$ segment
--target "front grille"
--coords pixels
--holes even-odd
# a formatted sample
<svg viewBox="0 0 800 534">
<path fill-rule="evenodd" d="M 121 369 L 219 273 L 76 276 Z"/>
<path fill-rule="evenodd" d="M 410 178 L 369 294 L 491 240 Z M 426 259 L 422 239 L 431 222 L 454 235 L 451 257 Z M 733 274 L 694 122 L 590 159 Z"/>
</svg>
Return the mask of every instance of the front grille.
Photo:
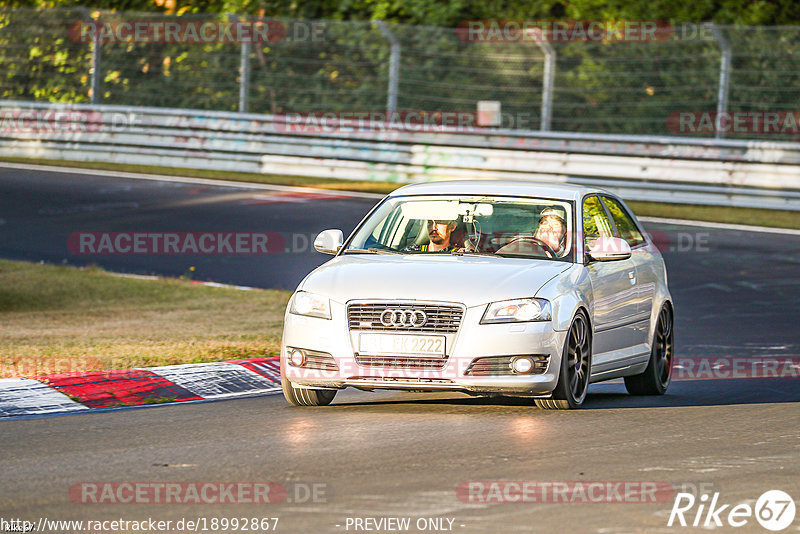
<svg viewBox="0 0 800 534">
<path fill-rule="evenodd" d="M 465 310 L 456 305 L 421 304 L 385 302 L 379 303 L 359 304 L 355 303 L 348 306 L 348 322 L 350 330 L 391 331 L 445 333 L 457 333 Z M 381 323 L 381 316 L 386 309 L 405 311 L 423 311 L 427 317 L 426 323 L 421 326 L 386 326 Z"/>
<path fill-rule="evenodd" d="M 355 358 L 358 364 L 362 366 L 382 367 L 386 368 L 425 369 L 442 369 L 447 361 L 447 357 L 402 357 L 380 356 L 365 356 L 356 354 Z"/>
<path fill-rule="evenodd" d="M 483 357 L 474 359 L 465 371 L 465 375 L 472 376 L 487 376 L 516 375 L 511 367 L 511 362 L 517 355 L 505 356 Z M 546 371 L 549 359 L 548 355 L 524 355 L 533 359 L 534 365 L 531 371 L 525 374 L 542 374 Z"/>
</svg>

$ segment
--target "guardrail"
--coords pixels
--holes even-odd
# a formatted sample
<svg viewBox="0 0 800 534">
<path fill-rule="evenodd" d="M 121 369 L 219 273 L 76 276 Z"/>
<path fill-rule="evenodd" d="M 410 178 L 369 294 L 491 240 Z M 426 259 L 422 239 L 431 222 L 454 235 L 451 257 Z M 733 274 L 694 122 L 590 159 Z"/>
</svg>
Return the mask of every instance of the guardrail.
<svg viewBox="0 0 800 534">
<path fill-rule="evenodd" d="M 300 126 L 294 117 L 177 109 L 113 106 L 96 106 L 0 101 L 0 156 L 108 162 L 362 180 L 413 182 L 452 178 L 522 179 L 599 185 L 633 200 L 800 210 L 800 143 L 561 133 L 490 129 L 465 130 L 451 127 L 397 127 L 393 124 L 358 124 L 351 121 L 329 121 L 316 127 Z"/>
</svg>

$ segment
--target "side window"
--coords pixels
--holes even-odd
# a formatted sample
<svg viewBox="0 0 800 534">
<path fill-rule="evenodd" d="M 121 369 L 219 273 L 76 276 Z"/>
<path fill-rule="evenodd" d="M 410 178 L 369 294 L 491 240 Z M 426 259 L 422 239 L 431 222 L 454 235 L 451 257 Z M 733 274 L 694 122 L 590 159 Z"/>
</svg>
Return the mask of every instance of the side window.
<svg viewBox="0 0 800 534">
<path fill-rule="evenodd" d="M 411 225 L 416 221 L 404 219 L 401 208 L 395 207 L 381 222 L 377 224 L 365 246 L 373 246 L 378 243 L 394 247 L 396 247 L 408 231 L 412 230 Z"/>
<path fill-rule="evenodd" d="M 585 240 L 588 245 L 599 237 L 612 237 L 613 233 L 612 228 L 602 204 L 597 196 L 590 196 L 585 199 L 583 205 L 583 221 Z"/>
<path fill-rule="evenodd" d="M 430 242 L 427 236 L 426 220 L 416 219 L 410 219 L 405 222 L 405 227 L 403 231 L 391 244 L 393 247 L 401 249 L 416 244 L 422 244 Z M 422 236 L 424 233 L 424 239 Z"/>
<path fill-rule="evenodd" d="M 396 220 L 400 217 L 401 213 L 400 209 L 395 208 L 379 223 L 375 227 L 371 235 L 372 241 L 380 243 L 387 243 L 389 240 L 389 234 L 394 227 Z"/>
<path fill-rule="evenodd" d="M 631 247 L 639 245 L 645 242 L 642 234 L 631 217 L 620 202 L 613 198 L 607 197 L 603 197 L 604 202 L 612 218 L 621 238 L 628 242 Z"/>
</svg>

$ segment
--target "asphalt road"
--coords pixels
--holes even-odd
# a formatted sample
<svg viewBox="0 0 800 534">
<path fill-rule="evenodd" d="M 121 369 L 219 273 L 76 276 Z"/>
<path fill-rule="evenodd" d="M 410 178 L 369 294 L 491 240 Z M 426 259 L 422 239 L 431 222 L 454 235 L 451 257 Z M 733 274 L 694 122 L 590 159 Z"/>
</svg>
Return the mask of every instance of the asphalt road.
<svg viewBox="0 0 800 534">
<path fill-rule="evenodd" d="M 291 408 L 279 396 L 113 410 L 109 412 L 3 421 L 0 425 L 0 518 L 111 520 L 279 517 L 278 532 L 354 532 L 354 519 L 410 517 L 413 533 L 418 518 L 452 518 L 452 532 L 669 532 L 698 530 L 667 526 L 673 499 L 652 503 L 465 503 L 455 492 L 459 484 L 471 481 L 659 481 L 699 495 L 719 492 L 719 503 L 753 503 L 766 490 L 780 489 L 800 500 L 800 382 L 790 378 L 675 381 L 664 398 L 630 398 L 620 383 L 593 384 L 583 411 L 543 412 L 523 401 L 477 399 L 458 394 L 340 392 L 331 407 Z M 0 169 L 0 257 L 81 264 L 96 263 L 118 271 L 182 274 L 192 265 L 195 278 L 266 287 L 292 287 L 309 269 L 325 259 L 309 250 L 252 256 L 142 255 L 87 256 L 70 254 L 65 243 L 74 232 L 262 231 L 311 235 L 329 226 L 350 230 L 375 201 L 371 199 L 298 197 L 288 202 L 267 191 Z M 783 358 L 799 356 L 800 236 L 647 224 L 664 248 L 676 310 L 676 354 L 701 358 L 765 356 Z M 277 482 L 290 488 L 290 502 L 269 505 L 77 504 L 70 500 L 70 486 L 88 481 L 187 482 Z M 313 502 L 296 502 L 300 484 L 324 484 L 324 492 Z M 753 519 L 737 532 L 767 532 Z M 800 532 L 800 517 L 785 531 Z M 697 505 L 685 517 L 693 521 Z"/>
<path fill-rule="evenodd" d="M 322 230 L 335 226 L 349 233 L 376 202 L 375 198 L 350 197 L 334 192 L 309 193 L 275 188 L 243 188 L 162 181 L 110 178 L 105 176 L 9 169 L 0 165 L 0 257 L 76 265 L 94 264 L 119 272 L 173 276 L 191 275 L 193 279 L 259 287 L 294 289 L 307 273 L 327 258 L 313 250 L 313 238 Z M 228 253 L 235 248 L 235 240 L 220 253 L 193 254 L 190 249 L 179 249 L 187 253 L 120 253 L 127 241 L 110 253 L 101 248 L 99 238 L 92 248 L 80 248 L 80 235 L 89 233 L 126 234 L 171 234 L 266 233 L 271 239 L 266 254 L 251 254 L 246 246 L 238 253 Z M 273 240 L 281 245 L 275 251 L 270 244 Z"/>
</svg>

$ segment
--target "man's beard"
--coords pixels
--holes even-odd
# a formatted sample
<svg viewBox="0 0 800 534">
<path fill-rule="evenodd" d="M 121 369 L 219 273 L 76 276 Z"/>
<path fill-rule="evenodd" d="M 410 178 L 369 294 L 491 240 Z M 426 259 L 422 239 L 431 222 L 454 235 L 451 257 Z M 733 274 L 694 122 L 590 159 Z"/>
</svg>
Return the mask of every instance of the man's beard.
<svg viewBox="0 0 800 534">
<path fill-rule="evenodd" d="M 432 243 L 439 245 L 443 244 L 445 242 L 445 238 L 439 234 L 429 234 L 429 238 Z"/>
</svg>

